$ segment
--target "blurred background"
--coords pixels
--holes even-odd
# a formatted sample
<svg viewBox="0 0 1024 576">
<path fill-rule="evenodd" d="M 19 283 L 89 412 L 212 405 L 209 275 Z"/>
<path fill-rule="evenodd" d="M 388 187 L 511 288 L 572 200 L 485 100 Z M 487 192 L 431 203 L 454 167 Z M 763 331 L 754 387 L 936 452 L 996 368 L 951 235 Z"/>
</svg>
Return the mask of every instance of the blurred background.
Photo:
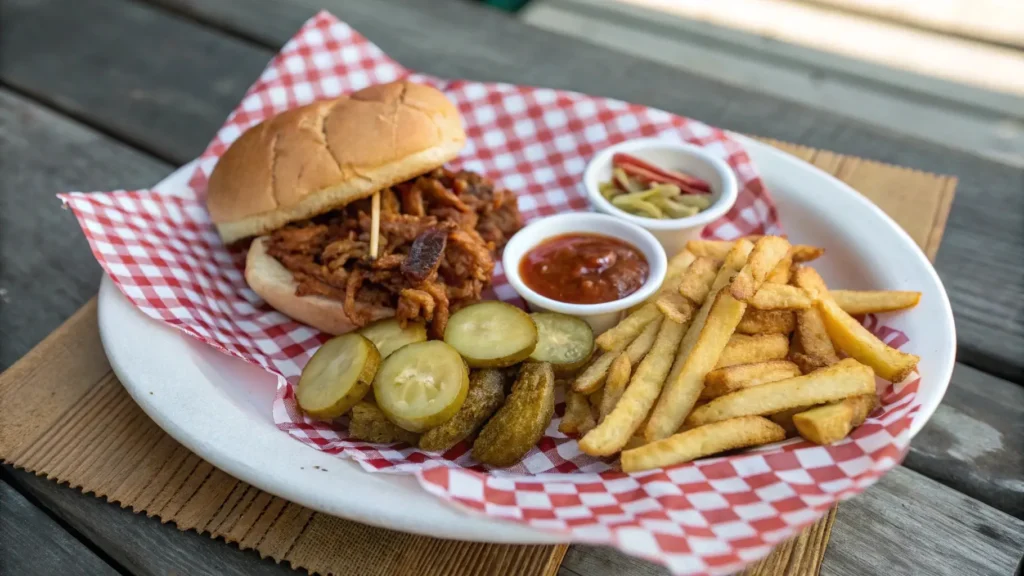
<svg viewBox="0 0 1024 576">
<path fill-rule="evenodd" d="M 714 78 L 726 83 L 836 112 L 908 135 L 1024 167 L 1024 0 L 481 0 L 513 13 L 525 23 Z"/>
</svg>

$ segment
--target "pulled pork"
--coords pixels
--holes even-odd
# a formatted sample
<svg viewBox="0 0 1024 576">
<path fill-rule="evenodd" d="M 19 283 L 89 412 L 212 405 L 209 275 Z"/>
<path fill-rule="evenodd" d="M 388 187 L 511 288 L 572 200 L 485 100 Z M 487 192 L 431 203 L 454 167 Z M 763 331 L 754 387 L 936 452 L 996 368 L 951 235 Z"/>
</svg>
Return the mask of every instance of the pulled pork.
<svg viewBox="0 0 1024 576">
<path fill-rule="evenodd" d="M 296 295 L 316 295 L 343 301 L 350 320 L 357 326 L 365 326 L 383 310 L 393 310 L 402 323 L 419 319 L 429 323 L 434 336 L 442 335 L 450 313 L 481 298 L 481 291 L 490 284 L 495 258 L 510 237 L 523 226 L 513 193 L 495 188 L 492 183 L 477 173 L 440 169 L 382 191 L 378 259 L 368 258 L 371 219 L 369 199 L 361 200 L 309 220 L 290 224 L 271 233 L 267 252 L 292 272 L 298 283 Z"/>
</svg>

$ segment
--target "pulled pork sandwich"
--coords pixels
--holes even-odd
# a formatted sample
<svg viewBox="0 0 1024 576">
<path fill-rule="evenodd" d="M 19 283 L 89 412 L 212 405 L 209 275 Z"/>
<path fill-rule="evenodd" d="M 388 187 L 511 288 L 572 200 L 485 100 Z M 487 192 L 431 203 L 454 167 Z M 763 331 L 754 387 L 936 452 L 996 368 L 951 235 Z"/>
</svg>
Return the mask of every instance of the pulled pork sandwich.
<svg viewBox="0 0 1024 576">
<path fill-rule="evenodd" d="M 405 81 L 374 86 L 334 100 L 318 102 L 280 114 L 244 132 L 221 157 L 210 178 L 207 205 L 212 219 L 226 244 L 250 241 L 244 277 L 251 288 L 274 308 L 299 321 L 332 334 L 342 334 L 381 318 L 396 316 L 403 323 L 412 320 L 427 322 L 436 336 L 442 335 L 450 312 L 479 299 L 491 280 L 496 254 L 522 225 L 515 196 L 476 173 L 445 170 L 444 163 L 456 158 L 466 139 L 457 109 L 439 90 Z M 371 196 L 379 192 L 379 246 L 376 256 L 369 254 L 373 226 Z"/>
</svg>

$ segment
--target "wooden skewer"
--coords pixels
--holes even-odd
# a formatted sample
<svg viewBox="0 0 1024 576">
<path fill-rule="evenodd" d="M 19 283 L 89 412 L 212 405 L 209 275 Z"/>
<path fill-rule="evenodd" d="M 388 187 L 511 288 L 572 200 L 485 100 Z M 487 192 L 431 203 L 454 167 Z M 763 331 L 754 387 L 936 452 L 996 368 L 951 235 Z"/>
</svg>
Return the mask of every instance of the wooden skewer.
<svg viewBox="0 0 1024 576">
<path fill-rule="evenodd" d="M 380 220 L 380 192 L 378 191 L 372 196 L 371 203 L 371 224 L 369 254 L 371 259 L 376 259 L 378 253 Z"/>
</svg>

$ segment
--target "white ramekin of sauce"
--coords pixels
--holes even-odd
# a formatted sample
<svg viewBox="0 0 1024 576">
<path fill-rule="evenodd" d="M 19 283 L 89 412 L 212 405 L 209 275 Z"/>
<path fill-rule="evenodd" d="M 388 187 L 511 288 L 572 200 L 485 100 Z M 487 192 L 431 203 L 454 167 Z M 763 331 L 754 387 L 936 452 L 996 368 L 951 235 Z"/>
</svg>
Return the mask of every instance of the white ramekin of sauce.
<svg viewBox="0 0 1024 576">
<path fill-rule="evenodd" d="M 666 274 L 667 260 L 664 249 L 652 233 L 630 222 L 608 215 L 593 213 L 567 213 L 535 220 L 514 235 L 505 247 L 502 261 L 505 275 L 511 285 L 533 311 L 553 311 L 579 317 L 589 323 L 597 334 L 616 324 L 623 312 L 652 296 L 660 287 Z"/>
</svg>

